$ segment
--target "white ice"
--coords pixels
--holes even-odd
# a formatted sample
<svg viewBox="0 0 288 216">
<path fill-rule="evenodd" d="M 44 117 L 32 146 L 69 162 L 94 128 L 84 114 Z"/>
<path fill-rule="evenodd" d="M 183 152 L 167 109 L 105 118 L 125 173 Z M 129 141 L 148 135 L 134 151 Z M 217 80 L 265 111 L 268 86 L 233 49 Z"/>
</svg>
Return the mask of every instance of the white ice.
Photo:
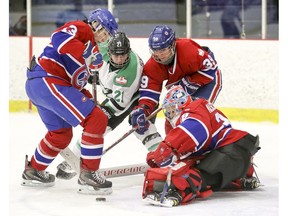
<svg viewBox="0 0 288 216">
<path fill-rule="evenodd" d="M 278 124 L 274 124 L 269 122 L 257 123 L 232 122 L 235 128 L 242 129 L 247 131 L 254 135 L 259 134 L 260 138 L 260 144 L 262 148 L 255 157 L 254 161 L 257 166 L 256 170 L 261 182 L 264 186 L 254 191 L 236 192 L 220 192 L 214 193 L 211 197 L 204 199 L 198 199 L 194 202 L 188 205 L 170 208 L 151 206 L 143 202 L 141 198 L 142 186 L 144 177 L 142 174 L 130 176 L 109 179 L 113 182 L 113 194 L 106 196 L 107 202 L 95 202 L 96 196 L 77 194 L 77 177 L 68 181 L 56 179 L 56 183 L 54 187 L 46 188 L 24 187 L 20 185 L 21 181 L 21 175 L 23 171 L 25 155 L 28 154 L 30 158 L 34 151 L 37 144 L 46 132 L 46 130 L 38 115 L 34 113 L 9 113 L 10 131 L 10 139 L 9 176 L 10 180 L 9 191 L 10 216 L 59 216 L 100 215 L 151 216 L 176 216 L 186 215 L 203 216 L 235 216 L 239 215 L 244 216 L 250 215 L 273 216 L 279 215 L 278 155 Z M 132 134 L 109 151 L 102 158 L 101 168 L 138 163 L 144 163 L 147 151 Z M 125 119 L 121 126 L 107 136 L 105 140 L 105 147 L 107 147 L 115 141 L 130 129 Z M 58 163 L 62 161 L 60 154 L 47 169 L 50 172 L 55 174 Z M 81 127 L 74 128 L 74 136 L 73 141 L 70 145 L 71 149 L 81 132 Z M 157 119 L 157 126 L 161 134 L 164 134 L 163 119 Z M 1 177 L 7 177 L 4 173 Z"/>
</svg>

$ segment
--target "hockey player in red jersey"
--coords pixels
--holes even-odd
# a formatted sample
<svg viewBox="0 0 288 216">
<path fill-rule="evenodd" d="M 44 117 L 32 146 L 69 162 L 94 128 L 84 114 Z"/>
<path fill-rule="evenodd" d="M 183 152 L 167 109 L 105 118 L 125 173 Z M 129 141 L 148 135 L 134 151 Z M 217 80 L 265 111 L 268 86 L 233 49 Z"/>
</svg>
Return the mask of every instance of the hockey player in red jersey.
<svg viewBox="0 0 288 216">
<path fill-rule="evenodd" d="M 82 21 L 78 20 L 69 22 L 54 31 L 51 36 L 51 43 L 45 47 L 41 55 L 37 58 L 32 59 L 30 66 L 27 70 L 26 93 L 32 102 L 37 108 L 39 114 L 48 131 L 35 150 L 34 154 L 29 162 L 26 155 L 25 169 L 22 175 L 22 185 L 36 185 L 49 186 L 54 185 L 55 180 L 55 176 L 45 171 L 60 152 L 69 145 L 73 135 L 72 127 L 81 125 L 83 128 L 81 143 L 81 171 L 78 180 L 79 188 L 79 192 L 98 194 L 110 194 L 112 191 L 112 182 L 106 180 L 104 176 L 98 172 L 103 149 L 104 138 L 103 137 L 108 121 L 107 117 L 99 107 L 95 106 L 91 93 L 85 88 L 89 76 L 93 75 L 103 64 L 103 59 L 95 42 L 104 42 L 109 34 L 115 34 L 118 26 L 112 14 L 107 9 L 96 9 L 90 13 L 88 20 Z M 110 21 L 107 29 L 100 25 L 97 20 L 103 17 Z"/>
<path fill-rule="evenodd" d="M 147 162 L 152 168 L 148 169 L 145 176 L 143 191 L 143 199 L 151 204 L 171 207 L 182 204 L 188 203 L 198 197 L 206 197 L 211 195 L 215 191 L 223 189 L 232 183 L 239 184 L 239 189 L 254 189 L 259 181 L 256 177 L 251 176 L 247 176 L 252 158 L 259 149 L 259 139 L 258 135 L 255 137 L 247 132 L 233 128 L 230 122 L 224 114 L 219 110 L 215 108 L 213 104 L 202 98 L 194 100 L 180 85 L 172 87 L 167 93 L 163 103 L 163 109 L 166 119 L 170 122 L 173 127 L 155 151 L 147 153 Z"/>
<path fill-rule="evenodd" d="M 164 81 L 167 89 L 172 85 L 179 84 L 192 96 L 206 99 L 213 104 L 222 88 L 222 83 L 221 72 L 218 67 L 217 63 L 211 50 L 207 47 L 203 47 L 201 46 L 191 39 L 176 39 L 174 31 L 169 26 L 165 25 L 163 26 L 156 26 L 150 35 L 148 41 L 150 51 L 152 55 L 144 66 L 142 79 L 141 80 L 139 105 L 134 110 L 132 113 L 132 127 L 138 126 L 138 133 L 142 133 L 147 130 L 149 124 L 145 119 L 158 105 Z M 165 126 L 166 133 L 171 129 L 171 125 L 166 121 Z"/>
</svg>

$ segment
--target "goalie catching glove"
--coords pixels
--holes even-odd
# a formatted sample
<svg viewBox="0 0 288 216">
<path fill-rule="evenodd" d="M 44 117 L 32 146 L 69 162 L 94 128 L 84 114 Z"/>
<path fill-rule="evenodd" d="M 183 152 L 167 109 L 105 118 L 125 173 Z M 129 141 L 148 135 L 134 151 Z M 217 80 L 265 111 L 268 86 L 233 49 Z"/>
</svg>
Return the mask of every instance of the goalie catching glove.
<svg viewBox="0 0 288 216">
<path fill-rule="evenodd" d="M 153 168 L 160 167 L 165 167 L 171 164 L 179 159 L 179 156 L 176 150 L 168 144 L 165 143 L 165 141 L 162 141 L 159 145 L 156 150 L 148 153 L 146 159 L 147 164 L 151 167 Z"/>
<path fill-rule="evenodd" d="M 83 53 L 83 55 L 82 55 L 85 61 L 86 68 L 87 68 L 90 75 L 92 75 L 98 70 L 102 67 L 103 63 L 103 57 L 101 53 L 99 52 L 97 47 L 92 45 L 90 40 L 85 44 L 86 48 Z"/>
</svg>

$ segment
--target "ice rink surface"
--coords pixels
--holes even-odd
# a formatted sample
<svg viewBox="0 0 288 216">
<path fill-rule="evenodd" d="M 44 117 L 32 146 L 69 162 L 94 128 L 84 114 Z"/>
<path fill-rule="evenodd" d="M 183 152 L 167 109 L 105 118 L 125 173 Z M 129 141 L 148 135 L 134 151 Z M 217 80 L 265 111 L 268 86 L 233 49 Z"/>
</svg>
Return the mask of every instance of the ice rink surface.
<svg viewBox="0 0 288 216">
<path fill-rule="evenodd" d="M 95 202 L 96 196 L 92 195 L 77 194 L 77 176 L 68 181 L 56 179 L 56 185 L 49 188 L 21 187 L 21 175 L 24 169 L 24 163 L 26 153 L 30 158 L 33 153 L 37 144 L 47 131 L 36 113 L 9 113 L 10 132 L 10 155 L 9 160 L 10 166 L 9 205 L 10 216 L 63 216 L 96 215 L 155 216 L 153 215 L 162 216 L 188 215 L 203 216 L 234 216 L 239 215 L 244 216 L 249 215 L 254 216 L 258 214 L 262 216 L 274 216 L 279 215 L 278 152 L 278 124 L 274 124 L 269 122 L 257 123 L 232 122 L 232 125 L 236 128 L 248 131 L 254 135 L 259 134 L 261 150 L 257 154 L 254 159 L 255 164 L 259 167 L 256 170 L 261 182 L 264 186 L 255 191 L 235 192 L 218 192 L 205 199 L 198 199 L 189 205 L 170 208 L 151 206 L 143 202 L 141 198 L 142 186 L 144 177 L 142 174 L 109 179 L 113 182 L 113 194 L 106 196 L 107 202 Z M 136 138 L 133 133 L 105 154 L 102 158 L 101 168 L 138 163 L 144 163 L 147 151 Z M 122 125 L 106 136 L 105 143 L 105 149 L 113 143 L 130 129 L 125 119 Z M 60 154 L 46 170 L 55 174 L 57 165 L 63 160 Z M 80 136 L 82 128 L 78 127 L 74 129 L 74 138 L 69 148 L 72 148 L 76 139 Z M 156 125 L 163 136 L 164 133 L 164 122 L 162 118 L 156 120 Z"/>
</svg>

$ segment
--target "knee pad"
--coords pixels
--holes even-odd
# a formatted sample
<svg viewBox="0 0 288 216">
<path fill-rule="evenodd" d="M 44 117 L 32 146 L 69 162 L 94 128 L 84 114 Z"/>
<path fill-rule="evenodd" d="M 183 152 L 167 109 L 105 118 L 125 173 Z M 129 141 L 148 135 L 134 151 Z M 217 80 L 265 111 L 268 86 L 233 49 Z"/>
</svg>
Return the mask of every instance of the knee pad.
<svg viewBox="0 0 288 216">
<path fill-rule="evenodd" d="M 45 140 L 47 141 L 46 146 L 49 148 L 53 148 L 52 147 L 59 149 L 64 149 L 68 146 L 72 139 L 73 135 L 72 127 L 68 128 L 63 128 L 56 130 L 52 131 L 48 131 L 46 135 L 45 136 Z M 46 145 L 44 145 L 40 147 L 42 147 L 42 148 Z"/>
<path fill-rule="evenodd" d="M 91 133 L 94 134 L 104 134 L 108 123 L 108 119 L 107 117 L 101 109 L 97 107 L 94 107 L 94 108 L 91 112 L 85 119 L 81 124 L 83 127 L 85 132 Z"/>
<path fill-rule="evenodd" d="M 107 117 L 101 109 L 97 107 L 95 107 L 92 111 L 85 119 L 82 123 L 83 129 L 83 131 L 81 139 L 81 167 L 91 170 L 98 170 L 100 165 L 100 162 L 103 150 L 104 138 L 104 134 L 108 123 L 108 119 Z"/>
</svg>

